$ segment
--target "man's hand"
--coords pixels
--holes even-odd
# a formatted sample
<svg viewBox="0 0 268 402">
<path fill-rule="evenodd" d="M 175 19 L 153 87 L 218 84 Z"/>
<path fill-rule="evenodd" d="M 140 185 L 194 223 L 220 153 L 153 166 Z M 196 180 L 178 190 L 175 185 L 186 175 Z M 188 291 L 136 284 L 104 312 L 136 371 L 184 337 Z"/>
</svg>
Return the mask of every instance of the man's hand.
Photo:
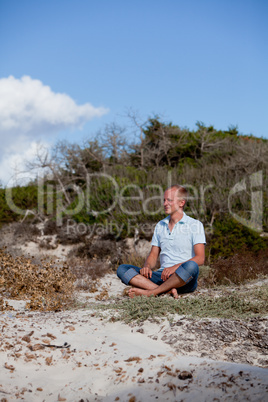
<svg viewBox="0 0 268 402">
<path fill-rule="evenodd" d="M 148 267 L 143 267 L 140 271 L 139 273 L 143 276 L 149 279 L 150 278 L 152 277 L 152 270 Z"/>
<path fill-rule="evenodd" d="M 163 272 L 162 270 L 161 278 L 164 282 L 165 281 L 175 272 L 178 267 L 177 265 L 174 266 L 166 268 L 164 268 Z"/>
</svg>

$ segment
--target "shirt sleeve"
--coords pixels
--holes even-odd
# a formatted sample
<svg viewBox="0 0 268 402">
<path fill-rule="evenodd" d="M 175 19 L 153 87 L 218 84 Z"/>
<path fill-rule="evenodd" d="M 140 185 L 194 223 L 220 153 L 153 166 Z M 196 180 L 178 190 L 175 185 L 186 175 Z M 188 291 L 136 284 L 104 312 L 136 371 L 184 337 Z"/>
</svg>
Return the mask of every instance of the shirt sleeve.
<svg viewBox="0 0 268 402">
<path fill-rule="evenodd" d="M 154 230 L 153 239 L 152 237 L 151 245 L 154 246 L 160 247 L 160 240 L 157 231 L 158 226 L 157 224 Z"/>
<path fill-rule="evenodd" d="M 204 228 L 203 224 L 200 222 L 198 222 L 198 224 L 196 228 L 198 230 L 194 230 L 193 233 L 193 245 L 201 243 L 204 244 L 206 244 L 206 240 Z"/>
</svg>

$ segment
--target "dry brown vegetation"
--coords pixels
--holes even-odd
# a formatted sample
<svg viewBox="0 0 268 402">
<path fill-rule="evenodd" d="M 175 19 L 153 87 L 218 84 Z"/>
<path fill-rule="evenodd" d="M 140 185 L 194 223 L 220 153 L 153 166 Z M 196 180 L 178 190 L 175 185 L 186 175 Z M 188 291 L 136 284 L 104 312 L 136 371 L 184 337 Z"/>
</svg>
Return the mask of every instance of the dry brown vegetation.
<svg viewBox="0 0 268 402">
<path fill-rule="evenodd" d="M 237 285 L 246 283 L 248 281 L 264 276 L 268 276 L 268 250 L 262 250 L 257 254 L 250 251 L 244 250 L 245 251 L 234 255 L 227 258 L 221 258 L 216 261 L 211 267 L 211 274 L 209 280 L 212 284 L 217 285 L 224 285 L 235 284 Z"/>
<path fill-rule="evenodd" d="M 3 299 L 8 298 L 23 300 L 27 300 L 26 307 L 32 310 L 55 311 L 65 308 L 70 305 L 73 299 L 74 283 L 75 277 L 65 263 L 60 266 L 56 266 L 50 262 L 42 261 L 42 266 L 34 264 L 30 258 L 20 257 L 13 257 L 8 253 L 0 249 L 0 291 L 1 295 L 0 302 L 0 309 L 11 308 Z"/>
<path fill-rule="evenodd" d="M 20 238 L 24 240 L 22 241 L 29 241 L 36 238 L 36 237 L 41 235 L 41 233 L 39 229 L 38 229 L 36 225 L 28 222 L 20 222 L 16 224 L 14 228 L 14 238 L 18 239 Z"/>
<path fill-rule="evenodd" d="M 83 258 L 75 257 L 71 257 L 68 261 L 69 266 L 71 271 L 76 278 L 75 285 L 76 290 L 82 290 L 87 291 L 94 292 L 96 288 L 96 281 L 101 278 L 105 276 L 105 274 L 111 272 L 111 267 L 109 263 L 104 261 L 98 260 L 96 259 L 90 260 Z"/>
</svg>

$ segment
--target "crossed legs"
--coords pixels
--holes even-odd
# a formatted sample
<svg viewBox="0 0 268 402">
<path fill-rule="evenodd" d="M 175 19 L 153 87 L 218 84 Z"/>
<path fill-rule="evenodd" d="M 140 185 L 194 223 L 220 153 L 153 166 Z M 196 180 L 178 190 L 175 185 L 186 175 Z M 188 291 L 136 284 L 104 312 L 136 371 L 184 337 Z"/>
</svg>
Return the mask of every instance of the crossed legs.
<svg viewBox="0 0 268 402">
<path fill-rule="evenodd" d="M 139 274 L 141 268 L 127 264 L 123 264 L 118 267 L 117 274 L 121 281 L 127 285 L 131 285 L 134 287 L 129 290 L 129 296 L 132 297 L 139 295 L 144 295 L 148 296 L 153 295 L 155 296 L 164 293 L 171 293 L 174 298 L 178 298 L 178 293 L 187 293 L 192 292 L 196 289 L 199 270 L 198 264 L 193 261 L 187 261 L 179 266 L 175 273 L 168 278 L 164 283 L 161 279 L 161 271 L 152 271 L 152 277 L 149 279 Z"/>
<path fill-rule="evenodd" d="M 185 285 L 185 282 L 175 273 L 170 276 L 167 280 L 160 285 L 157 285 L 148 279 L 139 274 L 132 278 L 129 283 L 130 285 L 135 286 L 129 290 L 129 296 L 132 298 L 139 295 L 151 296 L 152 295 L 156 296 L 162 293 L 166 293 L 170 292 L 174 298 L 178 298 L 178 293 L 176 289 L 177 288 Z"/>
</svg>

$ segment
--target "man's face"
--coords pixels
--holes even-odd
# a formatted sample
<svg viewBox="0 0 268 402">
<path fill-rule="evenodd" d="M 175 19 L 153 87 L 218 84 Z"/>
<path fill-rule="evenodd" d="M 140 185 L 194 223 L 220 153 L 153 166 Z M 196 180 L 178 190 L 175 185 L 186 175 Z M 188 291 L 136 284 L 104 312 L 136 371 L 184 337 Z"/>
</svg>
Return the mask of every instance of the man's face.
<svg viewBox="0 0 268 402">
<path fill-rule="evenodd" d="M 175 187 L 174 189 L 169 189 L 165 191 L 164 196 L 164 207 L 165 213 L 169 215 L 181 209 L 183 206 L 185 202 L 182 199 L 178 198 L 178 191 Z"/>
</svg>

